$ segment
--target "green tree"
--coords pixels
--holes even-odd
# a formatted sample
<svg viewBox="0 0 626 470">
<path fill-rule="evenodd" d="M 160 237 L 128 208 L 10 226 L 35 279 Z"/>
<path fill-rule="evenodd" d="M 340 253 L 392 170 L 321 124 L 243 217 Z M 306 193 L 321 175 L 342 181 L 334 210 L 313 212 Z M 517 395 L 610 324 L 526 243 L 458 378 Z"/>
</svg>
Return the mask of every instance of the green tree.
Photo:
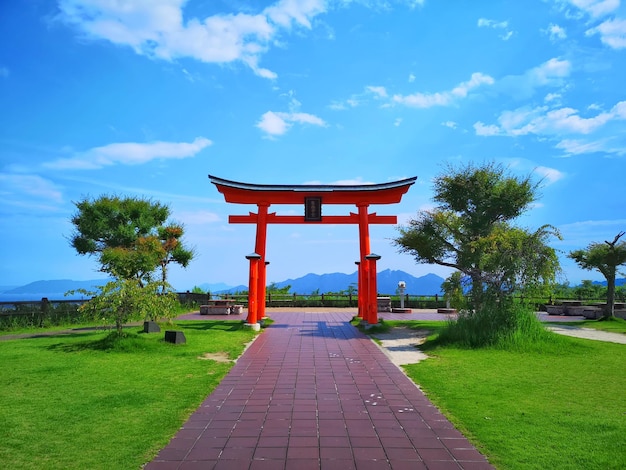
<svg viewBox="0 0 626 470">
<path fill-rule="evenodd" d="M 348 285 L 347 291 L 348 295 L 352 295 L 356 294 L 358 290 L 357 285 L 356 283 L 352 283 Z"/>
<path fill-rule="evenodd" d="M 176 263 L 186 268 L 194 256 L 194 250 L 186 248 L 183 244 L 182 239 L 184 229 L 182 225 L 173 223 L 163 227 L 157 227 L 158 237 L 161 243 L 161 247 L 159 263 L 161 270 L 161 280 L 164 286 L 167 282 L 167 268 L 170 263 Z"/>
<path fill-rule="evenodd" d="M 176 313 L 177 300 L 175 294 L 169 289 L 165 289 L 161 283 L 153 282 L 144 285 L 136 278 L 129 279 L 115 279 L 100 287 L 100 292 L 89 301 L 80 307 L 82 311 L 93 318 L 114 323 L 118 335 L 122 337 L 124 324 L 135 320 L 166 318 L 171 319 Z M 85 295 L 94 293 L 81 290 Z M 165 293 L 157 293 L 160 289 Z"/>
<path fill-rule="evenodd" d="M 140 283 L 150 282 L 152 273 L 161 266 L 162 271 L 161 282 L 166 283 L 166 266 L 173 261 L 186 267 L 193 256 L 193 252 L 185 248 L 181 241 L 183 230 L 181 225 L 173 224 L 165 225 L 170 213 L 169 206 L 146 199 L 105 195 L 93 200 L 86 198 L 76 203 L 77 213 L 70 219 L 75 229 L 69 241 L 79 254 L 96 256 L 101 266 L 100 270 L 120 279 L 137 279 Z"/>
<path fill-rule="evenodd" d="M 444 298 L 449 306 L 455 309 L 460 310 L 464 308 L 466 304 L 466 300 L 464 295 L 462 273 L 459 271 L 454 271 L 442 284 L 442 289 L 444 293 Z"/>
<path fill-rule="evenodd" d="M 615 281 L 619 266 L 626 265 L 626 241 L 619 242 L 620 239 L 626 232 L 619 232 L 611 242 L 607 241 L 603 243 L 592 243 L 585 249 L 572 251 L 567 255 L 573 260 L 582 268 L 588 270 L 598 270 L 605 278 L 607 282 L 607 305 L 604 311 L 604 319 L 614 318 L 615 288 Z"/>
<path fill-rule="evenodd" d="M 580 300 L 587 300 L 600 299 L 606 295 L 606 290 L 602 285 L 594 284 L 592 280 L 582 280 L 582 284 L 571 289 L 572 290 L 574 297 Z"/>
<path fill-rule="evenodd" d="M 511 293 L 532 293 L 549 288 L 554 281 L 559 266 L 556 251 L 546 244 L 551 236 L 560 237 L 554 227 L 544 226 L 533 232 L 513 226 L 511 222 L 528 210 L 532 202 L 536 201 L 538 185 L 531 182 L 531 177 L 519 178 L 507 174 L 502 166 L 491 163 L 478 166 L 471 164 L 456 169 L 450 166 L 434 180 L 434 200 L 436 204 L 434 210 L 422 211 L 405 227 L 399 227 L 400 234 L 394 241 L 400 252 L 410 253 L 418 263 L 436 264 L 456 269 L 471 279 L 471 306 L 475 311 L 488 303 L 495 304 L 511 298 Z"/>
<path fill-rule="evenodd" d="M 273 294 L 284 295 L 288 295 L 291 288 L 291 285 L 286 285 L 282 287 L 278 287 L 277 283 L 273 282 L 266 288 L 266 292 Z"/>
</svg>

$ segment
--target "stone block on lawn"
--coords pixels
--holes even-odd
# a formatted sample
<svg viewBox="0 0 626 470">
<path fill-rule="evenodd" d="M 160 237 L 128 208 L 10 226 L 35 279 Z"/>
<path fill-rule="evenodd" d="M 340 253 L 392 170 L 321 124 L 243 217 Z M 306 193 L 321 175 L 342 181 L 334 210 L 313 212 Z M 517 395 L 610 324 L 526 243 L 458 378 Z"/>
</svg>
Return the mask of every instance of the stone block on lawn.
<svg viewBox="0 0 626 470">
<path fill-rule="evenodd" d="M 159 326 L 156 322 L 152 321 L 145 321 L 144 324 L 144 330 L 142 330 L 146 333 L 157 333 L 161 331 L 160 327 Z"/>
<path fill-rule="evenodd" d="M 170 330 L 166 330 L 165 333 L 165 341 L 168 342 L 175 344 L 182 344 L 186 343 L 186 339 L 184 334 L 182 331 Z"/>
</svg>

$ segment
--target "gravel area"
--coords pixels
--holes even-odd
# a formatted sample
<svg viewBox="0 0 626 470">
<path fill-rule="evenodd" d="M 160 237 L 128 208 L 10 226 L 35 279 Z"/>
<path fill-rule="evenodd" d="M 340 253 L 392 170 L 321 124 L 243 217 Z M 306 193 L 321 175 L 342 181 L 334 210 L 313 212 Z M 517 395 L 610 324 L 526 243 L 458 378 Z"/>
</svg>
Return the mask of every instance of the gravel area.
<svg viewBox="0 0 626 470">
<path fill-rule="evenodd" d="M 423 344 L 427 337 L 430 333 L 426 330 L 421 330 L 417 331 L 406 328 L 392 328 L 389 332 L 372 334 L 373 337 L 380 341 L 379 345 L 383 351 L 390 359 L 397 366 L 416 363 L 429 357 L 417 348 L 419 345 Z"/>
<path fill-rule="evenodd" d="M 622 344 L 626 344 L 626 335 L 619 333 L 613 333 L 587 328 L 581 328 L 573 326 L 561 325 L 557 326 L 547 326 L 550 330 L 563 335 L 586 339 L 617 343 Z"/>
</svg>

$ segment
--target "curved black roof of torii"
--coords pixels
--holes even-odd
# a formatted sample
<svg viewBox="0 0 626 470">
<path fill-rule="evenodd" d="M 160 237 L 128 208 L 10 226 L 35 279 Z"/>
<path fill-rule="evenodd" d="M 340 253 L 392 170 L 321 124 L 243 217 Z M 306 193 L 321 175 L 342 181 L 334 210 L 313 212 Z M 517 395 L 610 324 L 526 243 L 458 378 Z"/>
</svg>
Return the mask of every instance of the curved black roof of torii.
<svg viewBox="0 0 626 470">
<path fill-rule="evenodd" d="M 348 185 L 301 185 L 269 184 L 258 184 L 239 182 L 225 179 L 211 175 L 207 175 L 213 184 L 251 191 L 278 191 L 309 192 L 323 192 L 336 191 L 343 192 L 366 191 L 378 191 L 388 189 L 393 189 L 412 185 L 416 181 L 417 176 L 385 183 L 368 184 Z"/>
<path fill-rule="evenodd" d="M 387 204 L 398 203 L 411 185 L 416 181 L 417 177 L 408 178 L 392 182 L 376 184 L 346 185 L 281 185 L 255 184 L 233 181 L 209 175 L 210 180 L 224 196 L 226 202 L 248 204 L 296 204 L 303 203 L 306 197 L 320 197 L 325 204 Z"/>
</svg>

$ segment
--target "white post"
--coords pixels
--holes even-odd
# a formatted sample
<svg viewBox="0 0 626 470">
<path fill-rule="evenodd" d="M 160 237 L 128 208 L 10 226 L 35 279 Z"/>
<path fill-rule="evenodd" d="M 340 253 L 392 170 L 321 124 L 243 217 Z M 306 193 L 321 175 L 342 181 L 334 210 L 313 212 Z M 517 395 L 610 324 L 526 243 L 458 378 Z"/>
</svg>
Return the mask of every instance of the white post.
<svg viewBox="0 0 626 470">
<path fill-rule="evenodd" d="M 400 296 L 400 308 L 403 309 L 404 309 L 404 296 L 406 285 L 407 284 L 403 281 L 399 281 L 398 285 L 398 289 Z"/>
</svg>

